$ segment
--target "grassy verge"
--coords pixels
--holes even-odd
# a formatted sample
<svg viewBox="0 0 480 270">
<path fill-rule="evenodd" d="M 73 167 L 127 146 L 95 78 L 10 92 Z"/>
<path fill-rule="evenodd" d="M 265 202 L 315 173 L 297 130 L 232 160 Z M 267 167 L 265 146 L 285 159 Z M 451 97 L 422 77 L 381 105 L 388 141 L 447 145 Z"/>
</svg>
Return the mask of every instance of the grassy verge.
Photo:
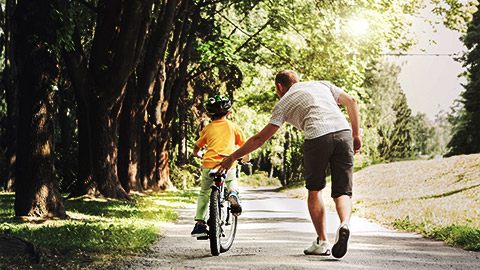
<svg viewBox="0 0 480 270">
<path fill-rule="evenodd" d="M 354 174 L 354 188 L 353 203 L 355 215 L 367 218 L 388 226 L 406 231 L 419 233 L 425 236 L 444 241 L 448 244 L 461 247 L 467 250 L 480 251 L 480 154 L 429 160 L 406 161 L 370 166 Z M 323 196 L 326 204 L 334 210 L 334 206 L 330 196 L 330 186 L 328 183 Z M 306 198 L 305 188 L 285 191 L 293 196 Z"/>
<path fill-rule="evenodd" d="M 101 269 L 109 266 L 117 257 L 149 250 L 152 244 L 158 240 L 163 226 L 168 222 L 177 218 L 177 214 L 172 210 L 186 204 L 195 202 L 197 194 L 190 192 L 166 192 L 160 193 L 136 194 L 136 202 L 126 202 L 88 197 L 65 200 L 65 207 L 70 219 L 62 220 L 19 219 L 14 217 L 13 207 L 14 201 L 14 193 L 0 193 L 0 234 L 15 236 L 33 242 L 42 252 L 42 261 L 38 264 L 32 266 L 36 269 Z M 27 269 L 32 267 L 31 262 L 27 259 L 0 257 L 0 269 Z"/>
<path fill-rule="evenodd" d="M 251 175 L 245 175 L 243 172 L 241 176 L 238 180 L 239 184 L 244 186 L 259 187 L 271 186 L 276 187 L 280 187 L 281 185 L 280 181 L 276 178 L 274 178 L 268 177 L 268 173 L 264 172 L 260 173 L 258 173 Z"/>
</svg>

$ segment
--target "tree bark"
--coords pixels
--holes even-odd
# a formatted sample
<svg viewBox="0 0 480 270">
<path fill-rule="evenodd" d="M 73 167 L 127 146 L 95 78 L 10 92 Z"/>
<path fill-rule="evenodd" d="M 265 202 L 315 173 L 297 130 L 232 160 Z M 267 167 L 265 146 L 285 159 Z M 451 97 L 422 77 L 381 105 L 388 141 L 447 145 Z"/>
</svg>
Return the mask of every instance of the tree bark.
<svg viewBox="0 0 480 270">
<path fill-rule="evenodd" d="M 17 127 L 18 109 L 17 72 L 14 63 L 16 62 L 14 52 L 15 48 L 15 44 L 12 39 L 12 17 L 16 5 L 14 0 L 6 0 L 5 5 L 5 65 L 3 77 L 4 81 L 7 109 L 6 134 L 6 145 L 7 149 L 6 154 L 6 165 L 5 163 L 6 170 L 2 187 L 7 191 L 14 191 L 15 175 L 15 169 L 17 142 Z"/>
<path fill-rule="evenodd" d="M 169 167 L 168 158 L 169 154 L 167 146 L 170 139 L 170 133 L 168 129 L 162 129 L 159 136 L 156 151 L 157 155 L 156 162 L 156 180 L 157 178 L 156 186 L 161 189 L 165 190 L 173 187 L 169 177 Z"/>
<path fill-rule="evenodd" d="M 187 164 L 187 129 L 186 125 L 187 115 L 187 106 L 186 101 L 185 103 L 186 98 L 184 98 L 180 105 L 178 109 L 178 150 L 177 165 L 180 166 Z M 186 90 L 186 86 L 183 91 L 182 98 L 187 96 Z"/>
<path fill-rule="evenodd" d="M 126 192 L 135 191 L 143 191 L 144 187 L 141 182 L 140 173 L 140 158 L 142 151 L 140 141 L 141 143 L 141 135 L 143 131 L 142 122 L 143 118 L 136 98 L 135 83 L 132 78 L 127 86 L 126 97 L 124 101 L 120 118 L 119 146 L 118 150 L 119 154 L 118 163 L 118 172 L 120 181 Z"/>
<path fill-rule="evenodd" d="M 59 193 L 54 171 L 53 110 L 53 92 L 52 85 L 58 78 L 58 62 L 55 56 L 51 54 L 50 49 L 47 44 L 53 44 L 56 39 L 54 23 L 50 15 L 51 2 L 47 0 L 22 0 L 18 2 L 14 18 L 16 25 L 16 30 L 14 38 L 16 44 L 15 55 L 19 69 L 19 76 L 23 79 L 18 83 L 19 112 L 17 161 L 16 165 L 15 198 L 15 215 L 20 216 L 65 217 L 66 213 Z"/>
</svg>

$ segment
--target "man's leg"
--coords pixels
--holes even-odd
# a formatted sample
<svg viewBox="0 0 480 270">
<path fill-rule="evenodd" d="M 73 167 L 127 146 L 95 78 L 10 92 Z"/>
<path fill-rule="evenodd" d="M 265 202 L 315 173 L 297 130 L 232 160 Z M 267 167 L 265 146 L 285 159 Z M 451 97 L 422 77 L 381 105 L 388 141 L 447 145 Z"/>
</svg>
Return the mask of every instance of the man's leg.
<svg viewBox="0 0 480 270">
<path fill-rule="evenodd" d="M 335 203 L 337 212 L 340 219 L 340 225 L 337 230 L 336 235 L 335 243 L 332 247 L 332 255 L 337 258 L 342 258 L 346 254 L 348 247 L 348 243 L 350 236 L 350 226 L 349 224 L 352 211 L 352 207 L 351 198 L 347 195 L 342 195 L 334 199 Z"/>
<path fill-rule="evenodd" d="M 347 195 L 343 195 L 337 198 L 333 198 L 336 206 L 336 210 L 340 219 L 340 223 L 347 222 L 345 223 L 350 223 L 350 220 L 352 212 L 352 205 L 351 198 Z"/>
<path fill-rule="evenodd" d="M 309 212 L 315 229 L 318 237 L 320 241 L 327 241 L 326 224 L 326 215 L 324 203 L 322 197 L 322 191 L 312 191 L 308 190 L 308 198 L 307 200 Z"/>
</svg>

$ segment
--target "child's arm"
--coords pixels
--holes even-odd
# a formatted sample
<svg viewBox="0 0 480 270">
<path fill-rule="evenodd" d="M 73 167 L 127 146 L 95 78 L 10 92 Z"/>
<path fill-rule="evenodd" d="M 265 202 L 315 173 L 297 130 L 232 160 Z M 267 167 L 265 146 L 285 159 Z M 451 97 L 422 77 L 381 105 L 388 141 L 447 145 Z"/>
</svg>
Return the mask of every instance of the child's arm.
<svg viewBox="0 0 480 270">
<path fill-rule="evenodd" d="M 203 157 L 203 153 L 201 152 L 199 147 L 195 144 L 194 146 L 193 153 L 194 157 L 196 157 L 202 159 Z"/>
</svg>

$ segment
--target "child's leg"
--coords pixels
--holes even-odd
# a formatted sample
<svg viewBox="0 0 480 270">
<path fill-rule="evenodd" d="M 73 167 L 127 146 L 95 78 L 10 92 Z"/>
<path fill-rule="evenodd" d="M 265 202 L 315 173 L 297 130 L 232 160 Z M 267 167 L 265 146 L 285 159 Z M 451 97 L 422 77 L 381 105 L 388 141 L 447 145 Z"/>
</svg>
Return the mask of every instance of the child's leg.
<svg viewBox="0 0 480 270">
<path fill-rule="evenodd" d="M 240 200 L 238 196 L 238 183 L 236 177 L 236 169 L 232 169 L 227 172 L 226 183 L 228 190 L 231 191 L 230 196 L 229 194 L 228 201 L 229 201 L 232 214 L 236 216 L 240 216 L 242 212 L 242 208 L 240 204 Z"/>
<path fill-rule="evenodd" d="M 207 209 L 209 202 L 211 190 L 211 186 L 213 185 L 213 181 L 209 178 L 209 173 L 211 169 L 204 169 L 206 168 L 202 169 L 201 186 L 200 192 L 197 201 L 197 208 L 195 218 L 196 221 L 200 221 L 205 222 L 206 215 L 207 213 Z"/>
<path fill-rule="evenodd" d="M 228 191 L 235 191 L 238 195 L 239 190 L 238 187 L 238 183 L 236 177 L 236 168 L 229 169 L 226 175 L 226 180 L 225 180 Z"/>
</svg>

